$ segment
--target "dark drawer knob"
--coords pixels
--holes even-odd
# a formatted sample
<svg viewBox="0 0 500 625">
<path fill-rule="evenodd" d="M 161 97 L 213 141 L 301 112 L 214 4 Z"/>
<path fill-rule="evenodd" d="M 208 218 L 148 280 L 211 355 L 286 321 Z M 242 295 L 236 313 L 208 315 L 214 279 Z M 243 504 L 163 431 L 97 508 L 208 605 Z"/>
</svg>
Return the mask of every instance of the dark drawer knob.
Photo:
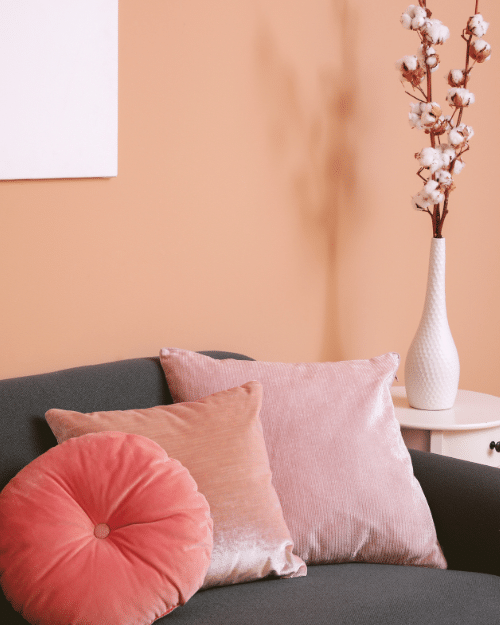
<svg viewBox="0 0 500 625">
<path fill-rule="evenodd" d="M 498 452 L 500 452 L 500 441 L 495 443 L 494 441 L 491 441 L 490 445 L 490 449 L 492 450 L 494 449 Z"/>
</svg>

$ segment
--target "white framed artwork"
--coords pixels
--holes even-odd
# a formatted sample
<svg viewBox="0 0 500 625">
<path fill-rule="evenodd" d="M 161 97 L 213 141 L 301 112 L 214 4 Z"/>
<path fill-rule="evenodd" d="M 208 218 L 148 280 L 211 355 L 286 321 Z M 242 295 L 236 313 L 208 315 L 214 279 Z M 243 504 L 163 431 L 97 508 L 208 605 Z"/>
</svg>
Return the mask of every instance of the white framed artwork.
<svg viewBox="0 0 500 625">
<path fill-rule="evenodd" d="M 117 176 L 118 143 L 118 0 L 0 0 L 0 180 L 103 177 Z"/>
</svg>

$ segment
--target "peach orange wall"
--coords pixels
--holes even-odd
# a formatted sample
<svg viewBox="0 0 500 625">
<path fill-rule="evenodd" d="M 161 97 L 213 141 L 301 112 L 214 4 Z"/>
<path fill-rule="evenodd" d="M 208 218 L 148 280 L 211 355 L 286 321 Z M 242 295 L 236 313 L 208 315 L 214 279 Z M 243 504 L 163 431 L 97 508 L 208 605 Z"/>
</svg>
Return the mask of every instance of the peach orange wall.
<svg viewBox="0 0 500 625">
<path fill-rule="evenodd" d="M 365 358 L 391 350 L 402 353 L 401 383 L 405 354 L 417 326 L 423 304 L 430 239 L 430 219 L 411 210 L 408 198 L 418 190 L 414 156 L 424 139 L 406 123 L 409 100 L 393 68 L 395 59 L 415 51 L 417 37 L 401 28 L 398 17 L 407 4 L 388 0 L 380 11 L 363 0 L 146 0 L 121 0 L 119 40 L 119 175 L 111 179 L 0 182 L 1 342 L 0 377 L 23 375 L 91 363 L 156 354 L 161 346 L 241 351 L 260 359 L 284 361 Z M 462 363 L 461 387 L 500 395 L 500 335 L 497 322 L 500 312 L 500 218 L 495 197 L 496 149 L 500 142 L 497 114 L 499 95 L 497 55 L 477 71 L 471 83 L 477 102 L 464 119 L 477 131 L 444 228 L 448 248 L 447 285 L 449 318 Z M 475 3 L 471 0 L 428 2 L 436 16 L 449 25 L 455 40 L 442 48 L 442 67 L 459 67 L 465 51 L 458 34 Z M 490 0 L 480 0 L 483 13 L 492 24 L 487 40 L 499 50 L 500 8 Z M 436 98 L 443 100 L 447 85 L 436 78 Z"/>
</svg>

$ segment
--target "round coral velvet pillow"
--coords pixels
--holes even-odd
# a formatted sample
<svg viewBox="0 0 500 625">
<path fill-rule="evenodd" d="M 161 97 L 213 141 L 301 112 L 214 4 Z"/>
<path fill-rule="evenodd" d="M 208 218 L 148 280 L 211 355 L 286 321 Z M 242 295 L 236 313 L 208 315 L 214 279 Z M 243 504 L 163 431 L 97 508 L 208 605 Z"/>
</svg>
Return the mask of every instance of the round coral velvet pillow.
<svg viewBox="0 0 500 625">
<path fill-rule="evenodd" d="M 46 452 L 22 469 L 6 486 L 0 494 L 0 581 L 6 597 L 28 622 L 43 625 L 148 625 L 185 602 L 202 586 L 209 564 L 212 547 L 212 523 L 208 503 L 188 471 L 176 460 L 170 458 L 158 444 L 143 436 L 114 432 L 102 432 L 70 439 Z"/>
</svg>

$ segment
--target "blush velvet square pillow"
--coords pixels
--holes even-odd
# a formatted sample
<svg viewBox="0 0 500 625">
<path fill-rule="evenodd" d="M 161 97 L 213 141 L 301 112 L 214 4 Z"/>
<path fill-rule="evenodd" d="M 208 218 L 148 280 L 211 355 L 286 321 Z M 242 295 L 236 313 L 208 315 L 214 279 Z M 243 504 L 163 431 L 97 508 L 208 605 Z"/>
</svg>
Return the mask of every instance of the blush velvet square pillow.
<svg viewBox="0 0 500 625">
<path fill-rule="evenodd" d="M 187 350 L 170 348 L 161 350 L 160 358 L 173 399 L 177 402 L 192 401 L 211 393 L 240 384 L 247 379 L 259 380 L 263 387 L 263 400 L 260 414 L 275 487 L 281 502 L 284 516 L 294 542 L 294 551 L 308 564 L 338 563 L 355 561 L 446 568 L 446 561 L 439 545 L 429 506 L 419 483 L 414 476 L 410 455 L 403 441 L 395 415 L 390 390 L 399 362 L 399 354 L 390 353 L 368 360 L 316 363 L 278 363 L 229 359 L 218 360 Z"/>
<path fill-rule="evenodd" d="M 171 458 L 178 460 L 190 473 L 208 502 L 214 523 L 213 548 L 210 566 L 203 584 L 203 588 L 250 581 L 269 576 L 296 577 L 306 575 L 306 565 L 292 552 L 293 543 L 284 519 L 280 503 L 271 481 L 271 472 L 259 415 L 262 399 L 262 388 L 259 382 L 251 381 L 235 388 L 219 392 L 194 402 L 134 410 L 99 412 L 85 414 L 53 408 L 46 413 L 46 419 L 59 443 L 71 438 L 94 432 L 115 431 L 137 434 L 150 438 L 161 446 Z"/>
</svg>

